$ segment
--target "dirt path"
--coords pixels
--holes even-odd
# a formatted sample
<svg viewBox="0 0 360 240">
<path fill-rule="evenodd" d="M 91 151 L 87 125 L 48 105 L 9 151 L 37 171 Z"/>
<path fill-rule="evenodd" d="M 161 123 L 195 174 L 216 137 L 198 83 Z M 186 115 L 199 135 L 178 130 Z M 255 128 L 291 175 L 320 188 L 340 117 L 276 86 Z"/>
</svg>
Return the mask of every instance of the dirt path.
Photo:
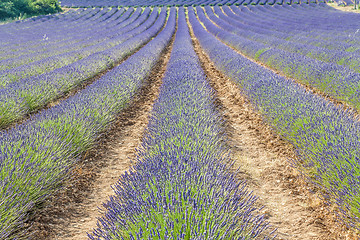
<svg viewBox="0 0 360 240">
<path fill-rule="evenodd" d="M 331 3 L 327 3 L 327 5 L 341 11 L 347 12 L 360 13 L 359 10 L 354 9 L 354 6 L 348 6 L 350 5 L 344 6 L 337 6 L 339 5 L 335 2 Z"/>
<path fill-rule="evenodd" d="M 87 232 L 91 233 L 93 228 L 96 228 L 97 219 L 101 216 L 99 209 L 102 205 L 113 193 L 111 186 L 115 184 L 121 174 L 128 170 L 131 165 L 135 155 L 135 150 L 139 145 L 148 122 L 153 103 L 158 96 L 161 83 L 171 51 L 173 40 L 162 55 L 161 60 L 153 70 L 147 82 L 146 86 L 142 89 L 134 103 L 119 116 L 112 129 L 102 137 L 98 146 L 86 153 L 82 162 L 77 168 L 74 181 L 68 183 L 66 188 L 61 191 L 58 195 L 49 200 L 40 213 L 36 213 L 36 218 L 32 220 L 33 224 L 33 239 L 48 239 L 79 240 L 88 239 Z"/>
<path fill-rule="evenodd" d="M 326 209 L 315 190 L 310 187 L 299 177 L 299 173 L 294 169 L 290 167 L 288 160 L 295 157 L 293 147 L 272 132 L 269 126 L 263 122 L 262 118 L 253 108 L 247 99 L 241 95 L 237 86 L 217 70 L 202 50 L 192 34 L 195 48 L 201 60 L 204 69 L 214 89 L 216 90 L 221 109 L 228 124 L 227 130 L 231 148 L 231 156 L 235 163 L 236 168 L 240 167 L 241 171 L 239 177 L 247 179 L 249 187 L 259 199 L 258 203 L 264 207 L 262 211 L 273 226 L 277 229 L 278 239 L 294 240 L 337 239 L 357 239 L 356 235 L 343 227 L 336 226 L 334 218 Z M 308 190 L 316 192 L 312 193 Z"/>
</svg>

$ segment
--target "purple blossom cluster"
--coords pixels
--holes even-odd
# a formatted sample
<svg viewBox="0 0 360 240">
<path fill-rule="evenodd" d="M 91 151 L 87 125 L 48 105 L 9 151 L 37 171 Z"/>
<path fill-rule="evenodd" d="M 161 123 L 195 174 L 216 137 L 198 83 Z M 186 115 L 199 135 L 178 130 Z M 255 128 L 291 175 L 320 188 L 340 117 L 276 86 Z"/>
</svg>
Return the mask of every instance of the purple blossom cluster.
<svg viewBox="0 0 360 240">
<path fill-rule="evenodd" d="M 140 16 L 133 22 L 137 25 L 130 24 L 124 27 L 125 31 L 121 34 L 112 40 L 112 45 L 108 43 L 107 49 L 99 52 L 96 52 L 80 60 L 65 66 L 43 74 L 23 79 L 21 81 L 8 84 L 5 88 L 0 89 L 0 127 L 3 127 L 23 117 L 27 114 L 37 109 L 40 109 L 47 104 L 100 72 L 107 69 L 127 56 L 131 54 L 149 41 L 162 27 L 162 23 L 166 17 L 166 10 L 163 10 L 159 16 L 158 8 L 154 8 L 149 17 L 150 9 L 144 9 L 144 16 Z"/>
<path fill-rule="evenodd" d="M 314 94 L 292 80 L 282 77 L 242 56 L 229 47 L 219 41 L 214 35 L 220 38 L 221 33 L 211 34 L 203 27 L 197 18 L 193 8 L 189 8 L 189 18 L 195 34 L 202 47 L 216 66 L 220 70 L 237 84 L 242 92 L 247 95 L 259 112 L 263 114 L 264 118 L 275 130 L 296 147 L 299 159 L 294 163 L 305 175 L 309 176 L 309 180 L 323 190 L 326 200 L 338 206 L 338 213 L 345 222 L 359 228 L 360 206 L 360 193 L 359 189 L 360 183 L 359 175 L 360 169 L 359 122 L 355 120 L 355 116 L 330 102 Z M 199 18 L 203 18 L 198 10 Z"/>
<path fill-rule="evenodd" d="M 141 146 L 138 150 L 135 165 L 119 179 L 118 183 L 113 187 L 115 192 L 108 202 L 104 203 L 105 212 L 99 223 L 99 228 L 94 230 L 93 235 L 89 235 L 90 239 L 245 239 L 268 239 L 272 234 L 266 235 L 267 222 L 257 212 L 255 205 L 256 198 L 246 188 L 245 184 L 236 179 L 236 175 L 231 172 L 227 155 L 226 138 L 223 127 L 223 120 L 215 107 L 214 98 L 214 92 L 207 80 L 193 47 L 185 17 L 184 8 L 179 8 L 178 19 L 178 28 L 172 52 L 160 90 L 159 96 L 154 105 L 148 127 Z"/>
<path fill-rule="evenodd" d="M 162 8 L 158 19 L 152 27 L 140 34 L 139 39 L 155 38 L 121 64 L 113 69 L 82 91 L 60 103 L 56 106 L 43 111 L 32 117 L 29 121 L 14 128 L 0 133 L 0 239 L 19 239 L 26 233 L 22 224 L 29 211 L 34 210 L 35 206 L 59 189 L 65 180 L 72 176 L 69 171 L 77 160 L 78 156 L 94 144 L 99 136 L 114 120 L 119 113 L 130 104 L 160 57 L 162 52 L 168 44 L 175 30 L 176 10 L 171 10 L 166 27 L 156 35 L 166 22 L 167 8 Z"/>
</svg>

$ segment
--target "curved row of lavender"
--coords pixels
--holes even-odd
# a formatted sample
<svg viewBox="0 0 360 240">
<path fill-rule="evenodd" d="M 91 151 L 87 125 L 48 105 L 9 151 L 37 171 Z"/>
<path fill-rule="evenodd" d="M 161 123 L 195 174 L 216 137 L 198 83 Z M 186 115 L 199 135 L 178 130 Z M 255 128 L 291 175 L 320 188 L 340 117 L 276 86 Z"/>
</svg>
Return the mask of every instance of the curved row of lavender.
<svg viewBox="0 0 360 240">
<path fill-rule="evenodd" d="M 69 179 L 72 166 L 76 163 L 79 155 L 91 147 L 102 132 L 106 130 L 119 113 L 130 104 L 160 57 L 161 53 L 168 44 L 175 30 L 175 22 L 176 12 L 171 10 L 168 23 L 163 31 L 156 35 L 165 23 L 166 19 L 166 8 L 163 8 L 157 22 L 148 30 L 139 35 L 140 39 L 149 39 L 155 37 L 143 48 L 82 91 L 57 105 L 33 116 L 31 120 L 15 128 L 0 134 L 0 239 L 15 239 L 25 234 L 26 229 L 22 229 L 22 224 L 29 211 L 33 211 L 36 206 L 60 188 L 65 179 Z"/>
<path fill-rule="evenodd" d="M 270 6 L 260 7 L 239 8 L 233 7 L 223 7 L 224 14 L 219 8 L 215 9 L 216 14 L 219 15 L 220 19 L 237 26 L 239 34 L 260 42 L 266 43 L 285 50 L 294 51 L 310 57 L 325 61 L 330 61 L 335 54 L 359 54 L 359 43 L 360 37 L 355 33 L 360 25 L 357 20 L 360 17 L 356 14 L 339 11 L 325 5 L 320 4 L 315 7 L 304 7 L 304 5 L 300 5 L 269 7 Z M 251 25 L 253 20 L 262 18 L 264 21 L 254 25 L 251 31 L 243 31 Z M 304 46 L 308 46 L 309 50 L 304 49 Z M 323 57 L 319 51 L 324 51 Z M 289 22 L 289 18 L 295 20 Z M 333 54 L 329 56 L 325 55 Z"/>
<path fill-rule="evenodd" d="M 109 30 L 112 26 L 115 27 L 124 21 L 131 15 L 132 11 L 126 12 L 124 8 L 119 9 L 113 8 L 114 9 L 101 13 L 96 13 L 102 16 L 100 17 L 93 16 L 86 20 L 84 18 L 85 25 L 81 25 L 81 19 L 74 19 L 70 21 L 67 24 L 59 19 L 55 20 L 53 25 L 48 22 L 37 24 L 36 28 L 30 27 L 25 29 L 30 32 L 24 34 L 25 30 L 21 29 L 15 31 L 6 38 L 2 39 L 1 43 L 5 43 L 8 38 L 10 42 L 15 36 L 25 36 L 19 41 L 13 41 L 9 44 L 0 52 L 0 60 L 9 60 L 31 54 L 38 53 L 43 53 L 47 51 L 66 47 L 70 48 L 74 44 L 88 39 L 97 38 L 93 31 L 102 31 Z M 74 25 L 80 26 L 80 29 L 73 29 Z M 0 30 L 1 34 L 5 32 L 5 30 Z M 4 70 L 4 65 L 0 67 Z"/>
<path fill-rule="evenodd" d="M 132 32 L 139 32 L 139 26 L 147 19 L 151 10 L 147 8 L 143 10 L 139 8 L 138 10 L 133 13 L 133 9 L 129 9 L 128 14 L 124 14 L 124 18 L 118 19 L 122 22 L 117 22 L 115 25 L 109 24 L 112 30 L 104 29 L 102 32 L 103 26 L 92 30 L 97 31 L 96 37 L 91 37 L 91 33 L 86 33 L 75 40 L 78 41 L 69 45 L 67 43 L 62 47 L 57 47 L 57 44 L 47 45 L 45 51 L 37 52 L 38 49 L 34 49 L 35 52 L 20 56 L 15 56 L 9 59 L 3 60 L 0 69 L 0 88 L 4 88 L 7 85 L 13 82 L 21 81 L 21 79 L 39 75 L 70 64 L 80 60 L 89 56 L 92 54 L 106 50 L 125 41 L 126 39 L 123 35 L 136 28 L 138 29 Z M 129 37 L 129 33 L 125 36 Z"/>
<path fill-rule="evenodd" d="M 252 102 L 263 115 L 266 121 L 280 134 L 297 148 L 299 161 L 294 164 L 316 185 L 323 190 L 326 200 L 339 206 L 339 214 L 344 222 L 360 228 L 360 217 L 360 180 L 359 176 L 360 168 L 360 124 L 352 115 L 341 108 L 306 90 L 301 86 L 293 81 L 280 76 L 269 70 L 249 60 L 222 43 L 212 34 L 205 30 L 196 16 L 193 8 L 189 8 L 189 18 L 195 34 L 202 47 L 216 66 L 220 70 L 237 84 L 242 92 L 247 95 Z"/>
<path fill-rule="evenodd" d="M 230 6 L 231 9 L 244 24 L 249 24 L 251 20 L 257 19 L 259 22 L 253 23 L 256 29 L 261 28 L 283 33 L 286 38 L 295 34 L 298 32 L 303 35 L 316 36 L 312 34 L 326 34 L 331 37 L 343 35 L 343 31 L 354 31 L 354 29 L 360 25 L 353 19 L 358 19 L 358 14 L 349 12 L 340 11 L 322 3 L 318 4 L 308 4 L 273 6 Z M 272 21 L 277 21 L 272 25 Z M 284 35 L 277 36 L 282 38 Z"/>
<path fill-rule="evenodd" d="M 139 8 L 129 18 L 117 25 L 113 26 L 111 30 L 100 31 L 101 25 L 97 32 L 98 37 L 88 39 L 89 33 L 82 37 L 84 40 L 70 46 L 67 45 L 59 49 L 54 48 L 50 49 L 44 53 L 36 53 L 19 57 L 18 58 L 2 61 L 5 70 L 0 70 L 0 88 L 5 87 L 9 84 L 20 81 L 23 79 L 42 74 L 61 67 L 66 66 L 72 63 L 83 59 L 93 54 L 98 53 L 120 44 L 131 37 L 143 31 L 143 24 L 146 26 L 152 23 L 149 19 L 153 20 L 157 15 L 157 8 L 155 8 L 153 12 L 150 8 L 143 9 Z M 11 69 L 5 69 L 10 65 Z M 152 11 L 152 16 L 148 16 Z M 132 8 L 128 11 L 132 12 Z M 144 22 L 149 18 L 148 22 Z"/>
<path fill-rule="evenodd" d="M 26 55 L 40 53 L 45 53 L 48 51 L 53 51 L 59 49 L 67 50 L 76 49 L 77 45 L 82 44 L 85 46 L 89 46 L 112 36 L 116 36 L 116 31 L 111 32 L 112 27 L 116 29 L 127 25 L 132 22 L 127 18 L 133 14 L 133 8 L 127 9 L 127 12 L 123 7 L 122 9 L 114 8 L 111 11 L 101 13 L 103 14 L 99 19 L 95 16 L 90 17 L 89 20 L 83 20 L 87 23 L 83 26 L 78 20 L 70 21 L 70 25 L 62 24 L 60 20 L 54 20 L 55 25 L 48 23 L 39 24 L 35 29 L 29 28 L 28 36 L 24 37 L 30 41 L 21 41 L 13 44 L 13 47 L 7 46 L 0 55 L 1 60 L 12 60 L 12 58 L 24 57 Z M 20 30 L 13 34 L 22 36 L 24 31 Z M 50 31 L 44 29 L 44 25 L 49 25 Z M 136 16 L 142 9 L 138 9 L 135 15 Z M 1 69 L 7 68 L 9 66 L 2 66 Z M 133 21 L 137 18 L 132 16 L 132 21 Z M 78 25 L 80 29 L 73 28 Z M 13 35 L 8 38 L 13 40 Z M 102 35 L 93 34 L 97 32 Z"/>
<path fill-rule="evenodd" d="M 257 33 L 269 35 L 287 41 L 309 44 L 315 46 L 332 49 L 345 50 L 355 44 L 360 45 L 357 41 L 360 37 L 355 33 L 359 25 L 358 21 L 359 17 L 358 14 L 354 13 L 345 12 L 333 9 L 325 4 L 313 4 L 315 5 L 299 4 L 301 5 L 281 6 L 258 6 L 242 7 L 230 6 L 230 9 L 225 7 L 222 8 L 225 14 L 243 25 L 239 25 L 240 29 L 250 25 L 254 27 L 251 31 Z M 258 20 L 255 24 L 253 20 Z"/>
<path fill-rule="evenodd" d="M 73 63 L 46 73 L 28 78 L 22 79 L 22 81 L 10 83 L 4 88 L 0 90 L 0 127 L 4 127 L 24 117 L 25 115 L 43 107 L 50 102 L 60 97 L 67 92 L 84 82 L 88 79 L 109 68 L 126 57 L 131 54 L 144 44 L 150 40 L 150 37 L 160 30 L 162 25 L 154 23 L 156 19 L 160 23 L 166 16 L 166 9 L 159 14 L 156 7 L 151 15 L 147 18 L 147 14 L 143 17 L 138 18 L 143 23 L 132 30 L 123 34 L 116 38 L 116 45 L 100 52 L 96 52 L 87 57 Z M 152 34 L 148 38 L 144 38 L 148 33 Z"/>
<path fill-rule="evenodd" d="M 82 21 L 87 22 L 91 22 L 92 17 L 97 17 L 97 14 L 101 15 L 102 12 L 101 9 L 92 9 L 82 9 L 74 11 L 70 11 L 64 14 L 58 14 L 45 16 L 41 18 L 34 21 L 20 21 L 16 24 L 17 23 L 10 23 L 8 26 L 7 24 L 0 28 L 2 33 L 4 37 L 2 43 L 4 47 L 5 46 L 11 50 L 19 44 L 27 43 L 30 48 L 31 44 L 42 43 L 44 33 L 45 34 L 51 34 L 54 30 L 58 28 L 56 23 L 63 24 L 64 28 L 74 29 L 75 31 L 76 27 L 70 23 L 80 24 L 80 26 Z M 51 43 L 53 37 L 54 41 L 58 38 L 62 39 L 62 37 L 55 34 L 49 39 Z M 38 36 L 32 33 L 34 33 L 39 32 Z M 21 36 L 22 33 L 25 36 Z M 1 49 L 3 51 L 7 49 Z"/>
<path fill-rule="evenodd" d="M 161 5 L 168 6 L 181 6 L 204 5 L 230 5 L 234 4 L 239 5 L 260 5 L 271 4 L 269 5 L 278 4 L 280 5 L 285 4 L 314 3 L 324 2 L 327 0 L 149 0 L 139 0 L 135 1 L 131 0 L 100 0 L 95 2 L 91 0 L 61 0 L 60 2 L 61 6 L 66 7 L 85 7 L 108 6 L 157 6 Z M 343 0 L 346 1 L 352 1 L 350 0 Z"/>
<path fill-rule="evenodd" d="M 134 8 L 130 8 L 126 11 L 122 8 L 112 15 L 105 19 L 100 20 L 95 18 L 87 23 L 87 27 L 78 26 L 82 29 L 76 31 L 60 23 L 57 27 L 51 27 L 54 29 L 48 34 L 43 34 L 47 30 L 32 30 L 31 38 L 39 36 L 42 36 L 43 38 L 30 43 L 25 41 L 16 45 L 13 49 L 7 46 L 8 51 L 0 55 L 3 64 L 0 66 L 0 70 L 8 69 L 33 62 L 42 59 L 59 54 L 78 50 L 85 47 L 89 47 L 97 44 L 102 41 L 118 36 L 117 31 L 132 23 L 134 21 L 140 16 L 142 9 L 138 9 L 134 14 Z M 44 24 L 40 24 L 38 28 L 42 29 Z M 71 23 L 77 25 L 77 20 Z M 17 34 L 22 35 L 22 31 Z M 112 28 L 115 31 L 111 31 Z M 95 32 L 99 34 L 94 34 Z"/>
<path fill-rule="evenodd" d="M 239 181 L 231 171 L 227 155 L 226 138 L 223 127 L 223 120 L 214 103 L 214 92 L 207 80 L 193 47 L 186 21 L 184 9 L 179 8 L 178 28 L 174 44 L 159 96 L 154 105 L 150 120 L 141 147 L 137 153 L 136 164 L 127 172 L 123 175 L 114 187 L 115 195 L 103 205 L 106 209 L 105 216 L 100 219 L 100 227 L 94 231 L 93 235 L 89 235 L 90 239 L 250 239 L 269 239 L 264 233 L 268 223 L 259 215 L 254 204 L 256 199 L 246 188 L 245 184 Z"/>
<path fill-rule="evenodd" d="M 237 31 L 240 26 L 232 17 L 228 19 L 219 8 L 215 8 L 215 12 L 224 19 L 218 18 L 210 7 L 205 7 L 207 15 L 206 17 L 202 8 L 197 7 L 199 17 L 206 27 L 208 31 L 217 36 L 220 40 L 249 57 L 263 63 L 272 68 L 284 73 L 288 76 L 297 79 L 307 85 L 318 89 L 326 94 L 351 105 L 356 109 L 360 109 L 360 74 L 349 67 L 341 66 L 335 63 L 321 61 L 304 55 L 300 54 L 301 48 L 294 48 L 293 51 L 277 48 L 273 45 L 264 43 L 260 41 L 253 40 L 251 36 L 257 34 L 249 31 L 244 28 Z M 302 49 L 308 49 L 316 57 L 316 51 L 320 57 L 326 55 L 326 51 L 322 52 L 320 48 L 315 50 L 309 46 L 304 45 Z M 333 58 L 338 56 L 345 63 L 345 59 L 356 60 L 344 51 L 340 55 L 332 54 Z M 329 57 L 333 50 L 327 51 Z M 266 39 L 266 35 L 261 38 Z M 223 9 L 229 8 L 225 6 Z M 297 44 L 298 47 L 302 44 Z"/>
<path fill-rule="evenodd" d="M 300 54 L 302 48 L 305 52 L 304 45 L 308 45 L 309 55 L 306 51 L 303 55 L 322 60 L 328 52 L 333 54 L 343 51 L 348 51 L 341 54 L 351 54 L 350 51 L 355 52 L 354 44 L 344 42 L 348 42 L 354 39 L 348 37 L 349 32 L 345 30 L 351 31 L 359 25 L 356 24 L 349 28 L 336 25 L 332 27 L 324 23 L 331 22 L 335 19 L 339 19 L 342 21 L 352 21 L 356 20 L 357 15 L 341 14 L 337 15 L 338 11 L 333 11 L 326 7 L 322 7 L 318 6 L 308 15 L 317 16 L 323 14 L 334 15 L 334 18 L 326 18 L 320 17 L 312 18 L 310 22 L 304 21 L 299 24 L 292 23 L 286 24 L 285 19 L 271 18 L 266 19 L 268 12 L 271 13 L 277 11 L 286 16 L 290 17 L 294 15 L 299 15 L 304 19 L 310 18 L 306 14 L 302 15 L 300 14 L 307 11 L 302 7 L 294 8 L 293 6 L 281 7 L 252 7 L 248 8 L 244 7 L 240 8 L 234 7 L 230 7 L 214 8 L 215 12 L 219 17 L 215 16 L 211 9 L 207 8 L 207 12 L 210 18 L 223 28 L 235 34 L 256 42 L 267 44 L 271 44 L 271 47 L 278 47 L 285 50 L 292 51 L 296 51 Z M 269 24 L 263 24 L 261 21 L 258 26 L 256 23 L 252 24 L 253 20 L 265 17 L 266 22 L 274 22 L 273 27 Z M 320 53 L 321 49 L 325 52 L 323 57 Z M 327 58 L 331 61 L 331 55 Z M 317 24 L 310 24 L 312 22 Z M 312 31 L 305 30 L 312 29 Z M 232 32 L 230 29 L 232 26 Z"/>
</svg>

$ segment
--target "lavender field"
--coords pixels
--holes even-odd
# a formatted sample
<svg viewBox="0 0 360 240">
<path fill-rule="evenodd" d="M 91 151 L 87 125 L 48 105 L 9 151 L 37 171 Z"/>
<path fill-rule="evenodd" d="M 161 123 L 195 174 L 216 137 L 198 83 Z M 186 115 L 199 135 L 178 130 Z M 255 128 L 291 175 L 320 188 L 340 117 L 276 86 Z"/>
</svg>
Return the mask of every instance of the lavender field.
<svg viewBox="0 0 360 240">
<path fill-rule="evenodd" d="M 67 10 L 59 14 L 44 15 L 0 25 L 0 239 L 273 239 L 360 239 L 360 15 L 355 12 L 345 12 L 333 8 L 323 1 L 235 0 L 144 1 L 124 0 L 62 0 L 61 4 Z"/>
</svg>

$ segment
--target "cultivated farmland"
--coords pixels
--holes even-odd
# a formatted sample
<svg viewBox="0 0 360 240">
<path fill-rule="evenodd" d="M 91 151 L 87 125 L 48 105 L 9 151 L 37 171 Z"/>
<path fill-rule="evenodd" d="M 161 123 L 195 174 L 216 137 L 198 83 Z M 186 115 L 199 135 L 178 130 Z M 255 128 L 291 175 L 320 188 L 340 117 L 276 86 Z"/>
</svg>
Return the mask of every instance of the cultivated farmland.
<svg viewBox="0 0 360 240">
<path fill-rule="evenodd" d="M 359 239 L 360 219 L 360 17 L 359 13 L 336 10 L 324 2 L 270 1 L 214 1 L 192 1 L 62 0 L 61 5 L 68 7 L 66 12 L 32 18 L 0 25 L 0 239 Z"/>
</svg>

